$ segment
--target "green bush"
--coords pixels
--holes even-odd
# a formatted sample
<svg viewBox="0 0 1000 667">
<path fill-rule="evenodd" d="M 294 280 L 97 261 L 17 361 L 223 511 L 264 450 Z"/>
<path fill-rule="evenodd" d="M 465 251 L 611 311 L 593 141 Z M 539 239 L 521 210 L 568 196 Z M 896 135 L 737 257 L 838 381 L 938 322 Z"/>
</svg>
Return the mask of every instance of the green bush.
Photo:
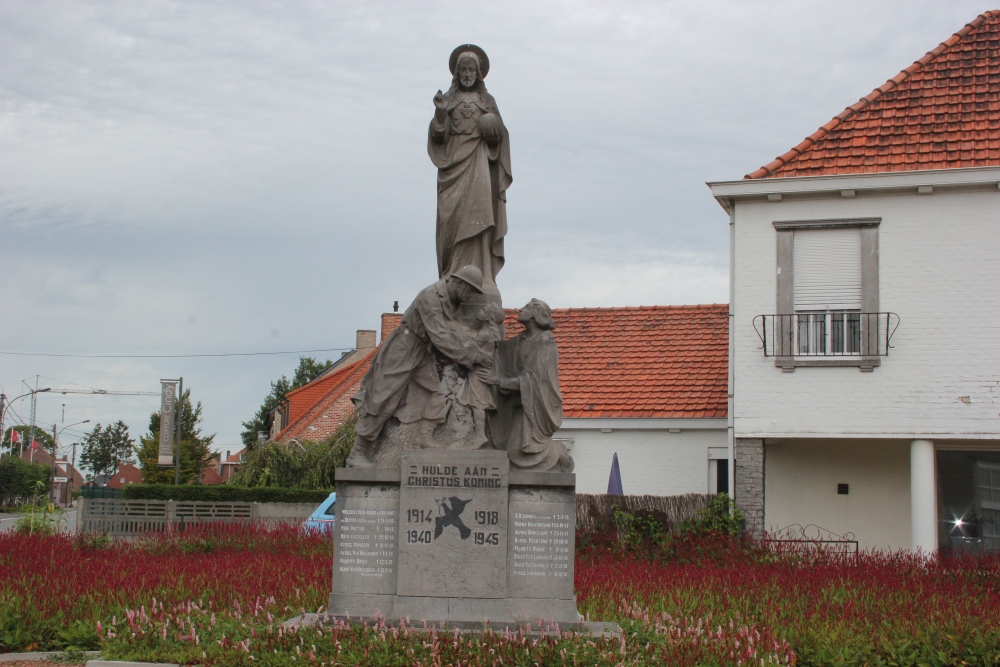
<svg viewBox="0 0 1000 667">
<path fill-rule="evenodd" d="M 27 462 L 10 455 L 0 458 L 0 506 L 13 503 L 14 499 L 27 500 L 33 498 L 36 494 L 36 486 L 39 481 L 44 485 L 43 494 L 49 490 L 50 486 L 51 467 L 44 464 Z"/>
<path fill-rule="evenodd" d="M 296 503 L 319 503 L 327 498 L 332 489 L 310 490 L 267 487 L 244 488 L 227 485 L 212 486 L 190 485 L 133 484 L 125 487 L 122 498 L 132 500 L 166 500 L 220 502 Z"/>
<path fill-rule="evenodd" d="M 355 435 L 354 426 L 358 416 L 354 413 L 346 419 L 334 433 L 322 441 L 291 441 L 282 443 L 268 442 L 258 446 L 247 454 L 244 460 L 230 480 L 230 485 L 243 487 L 281 487 L 299 489 L 321 489 L 333 487 L 335 483 L 335 470 L 344 466 L 354 441 Z"/>
<path fill-rule="evenodd" d="M 616 507 L 614 511 L 614 521 L 619 541 L 622 547 L 627 550 L 643 549 L 647 550 L 660 549 L 666 544 L 669 535 L 670 525 L 664 512 L 648 509 L 639 510 L 632 513 Z"/>
<path fill-rule="evenodd" d="M 714 533 L 736 535 L 742 532 L 744 520 L 743 514 L 735 505 L 730 497 L 725 493 L 720 493 L 713 500 L 710 506 L 698 512 L 692 517 L 681 522 L 678 527 L 678 532 L 682 534 L 689 533 Z"/>
</svg>

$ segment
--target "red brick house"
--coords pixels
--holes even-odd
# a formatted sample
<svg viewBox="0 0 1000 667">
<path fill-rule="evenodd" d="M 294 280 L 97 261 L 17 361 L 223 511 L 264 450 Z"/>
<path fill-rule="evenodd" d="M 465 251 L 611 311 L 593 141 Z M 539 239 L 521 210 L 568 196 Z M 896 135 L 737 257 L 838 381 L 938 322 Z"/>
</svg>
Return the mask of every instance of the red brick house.
<svg viewBox="0 0 1000 667">
<path fill-rule="evenodd" d="M 271 440 L 280 441 L 294 439 L 321 440 L 334 433 L 345 418 L 355 410 L 350 398 L 356 391 L 374 356 L 374 332 L 358 331 L 358 350 L 340 361 L 311 382 L 289 393 L 273 420 Z M 398 326 L 402 318 L 402 313 L 384 313 L 382 317 L 379 345 Z M 363 335 L 372 333 L 370 347 L 362 347 Z"/>
<path fill-rule="evenodd" d="M 204 466 L 199 482 L 203 485 L 218 485 L 224 483 L 219 472 L 212 464 Z M 214 458 L 217 460 L 218 456 Z"/>
<path fill-rule="evenodd" d="M 109 488 L 121 489 L 130 484 L 138 484 L 142 483 L 142 471 L 134 465 L 130 464 L 121 464 L 116 472 L 112 475 L 107 484 Z"/>
<path fill-rule="evenodd" d="M 69 505 L 72 500 L 72 491 L 79 491 L 84 481 L 82 474 L 75 468 L 69 460 L 57 456 L 56 461 L 55 485 L 58 503 L 62 505 Z M 22 460 L 52 466 L 52 455 L 41 446 L 36 449 L 28 446 L 21 454 Z"/>
<path fill-rule="evenodd" d="M 232 455 L 229 450 L 226 451 L 225 458 L 220 462 L 218 473 L 222 483 L 228 483 L 234 472 L 242 463 L 246 452 L 246 448 L 242 448 Z"/>
</svg>

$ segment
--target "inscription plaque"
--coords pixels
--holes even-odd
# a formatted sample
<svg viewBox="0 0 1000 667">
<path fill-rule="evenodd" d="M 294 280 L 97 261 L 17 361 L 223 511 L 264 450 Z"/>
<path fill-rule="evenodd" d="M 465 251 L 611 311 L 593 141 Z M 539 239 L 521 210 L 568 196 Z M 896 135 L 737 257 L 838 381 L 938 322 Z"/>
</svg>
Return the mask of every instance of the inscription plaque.
<svg viewBox="0 0 1000 667">
<path fill-rule="evenodd" d="M 509 539 L 509 596 L 519 598 L 546 598 L 573 599 L 573 568 L 575 532 L 575 496 L 570 503 L 573 493 L 517 491 L 511 493 Z"/>
<path fill-rule="evenodd" d="M 334 593 L 394 594 L 396 590 L 396 555 L 398 512 L 398 498 L 393 488 L 390 497 L 352 497 L 347 490 L 338 492 L 334 546 Z"/>
<path fill-rule="evenodd" d="M 505 451 L 417 451 L 404 454 L 401 463 L 398 542 L 398 592 L 399 596 L 502 598 L 507 595 L 508 513 L 508 481 L 509 461 Z"/>
</svg>

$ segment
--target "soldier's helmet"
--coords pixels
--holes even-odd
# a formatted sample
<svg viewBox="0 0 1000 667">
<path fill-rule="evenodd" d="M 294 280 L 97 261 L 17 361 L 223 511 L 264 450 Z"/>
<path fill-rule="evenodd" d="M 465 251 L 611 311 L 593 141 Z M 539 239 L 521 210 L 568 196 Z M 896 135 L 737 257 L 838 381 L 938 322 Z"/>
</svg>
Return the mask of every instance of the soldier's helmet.
<svg viewBox="0 0 1000 667">
<path fill-rule="evenodd" d="M 473 265 L 467 265 L 450 274 L 450 278 L 456 278 L 466 283 L 476 290 L 476 292 L 482 293 L 483 277 L 481 270 L 477 267 Z"/>
</svg>

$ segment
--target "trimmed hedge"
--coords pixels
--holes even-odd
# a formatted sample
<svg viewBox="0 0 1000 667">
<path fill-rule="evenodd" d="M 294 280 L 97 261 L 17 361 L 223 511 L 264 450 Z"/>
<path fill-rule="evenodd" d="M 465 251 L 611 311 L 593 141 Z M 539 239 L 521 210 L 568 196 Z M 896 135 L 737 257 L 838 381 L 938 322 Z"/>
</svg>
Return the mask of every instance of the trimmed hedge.
<svg viewBox="0 0 1000 667">
<path fill-rule="evenodd" d="M 196 485 L 133 484 L 125 486 L 123 498 L 127 499 L 226 502 L 291 503 L 320 503 L 328 497 L 332 490 L 308 490 L 267 487 L 244 488 L 227 485 L 210 486 Z"/>
</svg>

